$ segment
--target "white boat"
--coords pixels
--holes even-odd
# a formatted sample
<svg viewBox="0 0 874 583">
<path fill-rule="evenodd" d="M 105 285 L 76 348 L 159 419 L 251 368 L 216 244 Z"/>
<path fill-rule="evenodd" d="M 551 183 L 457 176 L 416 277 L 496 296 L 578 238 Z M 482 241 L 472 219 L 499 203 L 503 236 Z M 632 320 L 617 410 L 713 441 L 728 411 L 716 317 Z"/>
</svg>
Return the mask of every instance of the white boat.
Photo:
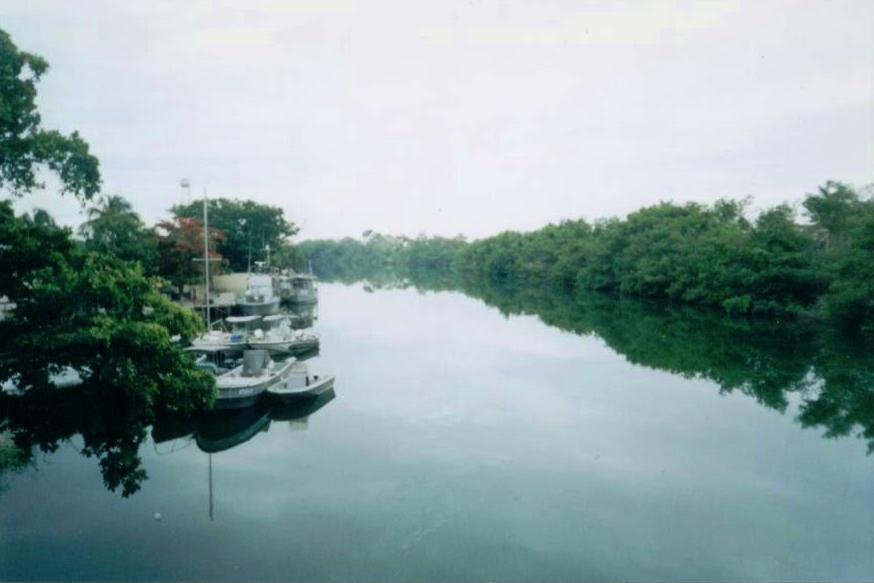
<svg viewBox="0 0 874 583">
<path fill-rule="evenodd" d="M 304 273 L 293 273 L 289 274 L 282 274 L 275 277 L 275 286 L 278 294 L 283 300 L 293 304 L 312 304 L 318 302 L 318 292 L 315 284 L 316 280 L 315 275 Z"/>
<path fill-rule="evenodd" d="M 215 376 L 219 376 L 234 369 L 242 364 L 242 354 L 245 348 L 231 347 L 227 347 L 219 345 L 203 345 L 186 347 L 184 351 L 194 354 L 196 358 L 195 363 L 197 368 L 208 371 Z"/>
<path fill-rule="evenodd" d="M 273 278 L 268 274 L 262 274 L 257 273 L 249 275 L 247 290 L 238 300 L 238 305 L 242 314 L 247 315 L 267 315 L 276 314 L 279 309 L 280 297 L 273 292 Z"/>
<path fill-rule="evenodd" d="M 273 362 L 265 350 L 248 350 L 243 353 L 243 363 L 230 371 L 216 377 L 216 385 L 218 392 L 216 403 L 216 409 L 232 409 L 246 407 L 255 403 L 267 391 L 280 385 L 284 386 L 296 361 L 293 356 L 282 362 Z"/>
<path fill-rule="evenodd" d="M 273 384 L 267 391 L 272 398 L 283 402 L 316 397 L 333 389 L 335 376 L 331 375 L 322 375 L 315 373 L 310 373 L 306 363 L 302 361 L 294 361 L 291 366 L 283 382 Z"/>
<path fill-rule="evenodd" d="M 211 330 L 192 340 L 192 348 L 209 348 L 236 349 L 241 351 L 248 347 L 248 342 L 260 320 L 261 316 L 251 315 L 253 316 L 234 316 L 226 318 L 225 322 L 230 326 L 230 331 L 220 330 Z"/>
<path fill-rule="evenodd" d="M 300 353 L 319 348 L 319 337 L 312 333 L 293 329 L 287 316 L 278 314 L 277 315 L 265 316 L 262 321 L 267 329 L 257 329 L 249 336 L 248 343 L 250 347 L 267 350 L 273 353 Z"/>
</svg>

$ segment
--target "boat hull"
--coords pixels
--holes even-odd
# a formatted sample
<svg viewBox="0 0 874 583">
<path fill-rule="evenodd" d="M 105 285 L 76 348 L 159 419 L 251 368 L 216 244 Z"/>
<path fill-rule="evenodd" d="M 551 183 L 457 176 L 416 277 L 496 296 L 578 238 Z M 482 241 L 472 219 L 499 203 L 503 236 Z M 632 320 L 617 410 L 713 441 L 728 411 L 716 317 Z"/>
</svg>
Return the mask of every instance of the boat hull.
<svg viewBox="0 0 874 583">
<path fill-rule="evenodd" d="M 220 394 L 216 401 L 215 406 L 215 410 L 229 410 L 246 408 L 255 405 L 261 398 L 267 389 L 265 388 L 259 391 L 244 395 L 236 394 Z"/>
<path fill-rule="evenodd" d="M 220 410 L 237 409 L 251 406 L 258 402 L 266 391 L 280 383 L 284 383 L 289 375 L 294 359 L 290 360 L 272 374 L 261 377 L 251 377 L 251 383 L 247 377 L 240 377 L 238 373 L 242 367 L 218 377 L 216 383 L 218 391 L 218 396 L 214 407 Z"/>
<path fill-rule="evenodd" d="M 304 387 L 289 388 L 281 386 L 275 386 L 267 391 L 269 398 L 282 403 L 286 403 L 306 399 L 314 398 L 333 390 L 335 376 L 328 376 L 312 381 Z"/>
<path fill-rule="evenodd" d="M 311 339 L 286 341 L 249 341 L 249 346 L 254 349 L 262 349 L 274 354 L 298 354 L 319 348 L 319 341 L 316 337 Z"/>
</svg>

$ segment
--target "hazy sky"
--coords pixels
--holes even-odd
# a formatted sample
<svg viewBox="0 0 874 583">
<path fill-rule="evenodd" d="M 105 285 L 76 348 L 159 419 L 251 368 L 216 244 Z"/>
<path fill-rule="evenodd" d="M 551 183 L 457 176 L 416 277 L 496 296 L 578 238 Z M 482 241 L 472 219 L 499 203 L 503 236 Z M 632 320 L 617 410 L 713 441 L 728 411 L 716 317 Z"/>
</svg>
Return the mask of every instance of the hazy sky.
<svg viewBox="0 0 874 583">
<path fill-rule="evenodd" d="M 862 185 L 874 182 L 874 1 L 796 0 L 606 2 L 529 0 L 480 1 L 332 0 L 241 2 L 54 2 L 0 0 L 0 24 L 21 48 L 45 56 L 52 68 L 39 87 L 45 127 L 80 131 L 100 159 L 105 191 L 126 196 L 149 223 L 184 199 L 178 181 L 188 176 L 197 194 L 206 183 L 211 196 L 246 198 L 283 207 L 307 238 L 357 235 L 367 228 L 390 233 L 485 236 L 506 229 L 530 229 L 565 218 L 615 216 L 661 200 L 710 201 L 720 197 L 754 195 L 756 207 L 797 201 L 829 178 Z M 82 220 L 77 206 L 49 193 L 28 198 L 70 224 Z"/>
</svg>

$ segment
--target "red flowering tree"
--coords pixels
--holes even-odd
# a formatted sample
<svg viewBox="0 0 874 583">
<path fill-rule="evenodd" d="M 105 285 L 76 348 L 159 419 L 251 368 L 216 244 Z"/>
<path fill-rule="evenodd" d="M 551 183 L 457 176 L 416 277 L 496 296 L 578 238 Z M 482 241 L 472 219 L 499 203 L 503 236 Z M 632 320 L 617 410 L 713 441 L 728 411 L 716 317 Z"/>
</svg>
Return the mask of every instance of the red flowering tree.
<svg viewBox="0 0 874 583">
<path fill-rule="evenodd" d="M 204 231 L 202 222 L 193 218 L 178 217 L 173 219 L 159 222 L 156 227 L 156 232 L 160 275 L 168 280 L 181 291 L 185 283 L 202 283 L 204 276 Z M 222 273 L 225 262 L 221 254 L 216 251 L 217 245 L 224 240 L 224 234 L 220 229 L 210 228 L 208 234 L 210 266 L 211 273 Z"/>
</svg>

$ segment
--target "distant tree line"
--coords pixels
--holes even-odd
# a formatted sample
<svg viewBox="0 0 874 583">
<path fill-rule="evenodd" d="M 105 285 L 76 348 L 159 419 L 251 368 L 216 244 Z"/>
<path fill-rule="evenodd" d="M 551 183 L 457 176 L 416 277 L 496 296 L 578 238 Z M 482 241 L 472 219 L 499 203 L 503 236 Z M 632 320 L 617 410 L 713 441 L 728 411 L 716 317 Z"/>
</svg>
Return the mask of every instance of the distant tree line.
<svg viewBox="0 0 874 583">
<path fill-rule="evenodd" d="M 571 220 L 526 233 L 510 231 L 469 243 L 460 238 L 409 238 L 370 234 L 362 240 L 348 238 L 338 241 L 304 241 L 298 248 L 310 259 L 317 274 L 328 279 L 364 279 L 381 270 L 417 280 L 440 280 L 447 287 L 461 287 L 472 283 L 579 293 L 593 291 L 719 307 L 729 313 L 772 316 L 819 315 L 847 328 L 874 330 L 874 202 L 843 183 L 829 182 L 803 200 L 803 222 L 788 204 L 770 208 L 751 220 L 745 212 L 749 201 L 721 200 L 711 205 L 663 203 L 633 212 L 627 218 L 597 221 Z"/>
</svg>

